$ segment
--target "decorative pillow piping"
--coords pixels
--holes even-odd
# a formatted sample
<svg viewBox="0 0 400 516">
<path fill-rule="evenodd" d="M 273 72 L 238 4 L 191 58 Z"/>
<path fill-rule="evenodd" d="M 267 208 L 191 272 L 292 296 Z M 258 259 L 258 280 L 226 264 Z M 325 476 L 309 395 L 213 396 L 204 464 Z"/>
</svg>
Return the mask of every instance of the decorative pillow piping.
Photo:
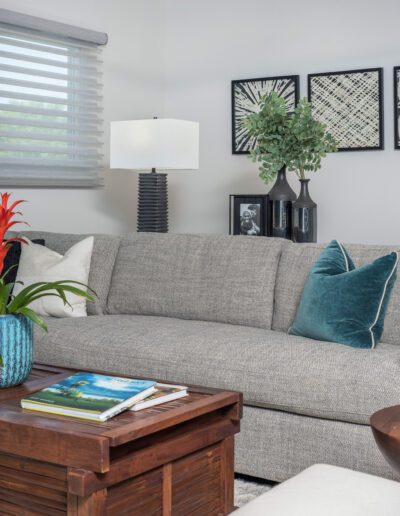
<svg viewBox="0 0 400 516">
<path fill-rule="evenodd" d="M 386 294 L 387 286 L 397 267 L 399 259 L 399 255 L 398 252 L 395 252 L 396 256 L 396 260 L 392 269 L 384 285 L 383 293 L 382 294 L 375 319 L 374 321 L 369 328 L 369 329 L 371 336 L 372 341 L 372 345 L 371 349 L 374 349 L 376 345 L 375 341 L 375 337 L 372 330 L 375 325 L 376 325 L 379 318 L 383 303 Z"/>
<path fill-rule="evenodd" d="M 349 264 L 347 256 L 341 243 L 337 241 L 335 242 L 337 242 L 342 253 L 344 258 L 346 267 L 346 271 L 348 272 L 350 271 L 349 266 Z"/>
</svg>

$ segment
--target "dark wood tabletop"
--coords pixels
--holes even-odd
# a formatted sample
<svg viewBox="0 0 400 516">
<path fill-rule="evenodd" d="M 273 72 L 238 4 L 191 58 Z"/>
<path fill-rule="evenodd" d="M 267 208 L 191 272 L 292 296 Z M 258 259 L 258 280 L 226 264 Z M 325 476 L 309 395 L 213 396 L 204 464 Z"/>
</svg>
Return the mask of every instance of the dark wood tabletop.
<svg viewBox="0 0 400 516">
<path fill-rule="evenodd" d="M 66 470 L 67 514 L 81 515 L 96 514 L 99 506 L 103 507 L 101 514 L 109 514 L 105 508 L 115 497 L 116 487 L 127 481 L 133 482 L 138 478 L 146 478 L 160 467 L 162 514 L 181 514 L 170 508 L 188 501 L 179 499 L 180 487 L 174 488 L 174 471 L 183 459 L 194 461 L 194 468 L 199 467 L 196 452 L 207 450 L 199 456 L 208 463 L 204 470 L 212 475 L 217 455 L 221 466 L 218 500 L 215 511 L 206 514 L 224 514 L 231 510 L 233 502 L 233 435 L 239 431 L 242 406 L 240 393 L 190 386 L 188 396 L 174 401 L 137 412 L 126 411 L 103 423 L 94 422 L 25 410 L 20 405 L 21 398 L 70 376 L 75 370 L 44 365 L 36 365 L 27 381 L 22 385 L 12 388 L 0 390 L 0 474 L 3 464 L 14 464 L 13 468 L 20 471 L 20 458 L 28 461 L 31 474 L 41 475 L 40 471 L 44 468 L 60 467 L 59 474 Z M 0 477 L 0 510 L 8 507 L 2 505 L 2 486 Z M 86 508 L 78 511 L 80 500 L 91 500 L 81 506 Z M 210 487 L 203 492 L 203 498 L 211 492 Z M 112 514 L 118 514 L 115 508 L 121 502 L 117 500 Z M 52 514 L 65 514 L 57 511 L 55 504 Z M 22 503 L 26 492 L 20 495 Z M 76 510 L 70 509 L 70 504 L 76 506 Z M 154 503 L 154 493 L 149 499 Z M 129 514 L 137 514 L 133 509 Z M 154 478 L 151 485 L 154 490 Z M 175 503 L 173 496 L 176 491 Z"/>
<path fill-rule="evenodd" d="M 397 405 L 385 408 L 378 411 L 373 414 L 370 419 L 371 428 L 376 442 L 381 452 L 390 465 L 400 474 L 400 405 Z"/>
</svg>

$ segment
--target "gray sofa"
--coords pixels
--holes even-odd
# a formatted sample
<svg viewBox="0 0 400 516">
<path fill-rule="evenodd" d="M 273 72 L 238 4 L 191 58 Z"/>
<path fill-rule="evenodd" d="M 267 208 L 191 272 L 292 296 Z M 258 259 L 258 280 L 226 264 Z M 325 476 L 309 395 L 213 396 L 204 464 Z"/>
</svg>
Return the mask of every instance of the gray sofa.
<svg viewBox="0 0 400 516">
<path fill-rule="evenodd" d="M 89 317 L 85 318 L 49 319 L 49 334 L 37 330 L 35 334 L 36 361 L 79 368 L 95 368 L 174 381 L 243 391 L 245 408 L 241 432 L 236 441 L 236 472 L 278 481 L 285 480 L 314 463 L 328 463 L 388 477 L 395 476 L 376 448 L 368 423 L 370 415 L 377 409 L 400 402 L 400 279 L 395 286 L 386 320 L 383 342 L 373 350 L 364 350 L 287 335 L 287 331 L 293 319 L 309 269 L 323 246 L 314 244 L 295 244 L 281 239 L 265 238 L 141 233 L 122 237 L 96 235 L 89 284 L 99 293 L 99 304 L 88 306 Z M 48 247 L 62 253 L 84 236 L 28 232 L 30 238 L 44 238 Z M 348 251 L 359 265 L 394 249 L 388 247 L 348 245 Z"/>
</svg>

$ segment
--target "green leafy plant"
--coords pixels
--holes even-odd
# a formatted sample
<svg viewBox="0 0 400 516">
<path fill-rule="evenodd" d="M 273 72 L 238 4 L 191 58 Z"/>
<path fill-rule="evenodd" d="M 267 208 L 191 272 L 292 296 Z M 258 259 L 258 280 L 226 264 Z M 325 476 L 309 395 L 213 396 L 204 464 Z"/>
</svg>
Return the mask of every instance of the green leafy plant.
<svg viewBox="0 0 400 516">
<path fill-rule="evenodd" d="M 71 306 L 66 297 L 66 291 L 84 298 L 89 301 L 94 302 L 94 296 L 79 288 L 75 285 L 83 286 L 89 289 L 95 294 L 94 291 L 82 283 L 70 280 L 51 282 L 38 282 L 28 286 L 23 289 L 15 296 L 11 293 L 15 283 L 6 283 L 4 278 L 9 270 L 0 278 L 0 315 L 22 315 L 27 317 L 44 330 L 47 331 L 47 326 L 43 319 L 39 316 L 29 306 L 32 302 L 41 298 L 51 296 L 60 298 L 65 305 Z"/>
<path fill-rule="evenodd" d="M 311 105 L 306 98 L 302 98 L 293 112 L 289 113 L 284 99 L 274 92 L 260 100 L 260 111 L 247 117 L 244 123 L 250 134 L 256 141 L 256 148 L 250 152 L 250 158 L 255 162 L 261 163 L 259 168 L 261 179 L 267 183 L 274 179 L 280 169 L 285 167 L 290 171 L 294 171 L 300 179 L 305 179 L 305 171 L 317 171 L 321 166 L 321 159 L 326 156 L 328 152 L 333 152 L 337 150 L 337 143 L 330 133 L 326 132 L 326 125 L 313 118 Z"/>
<path fill-rule="evenodd" d="M 7 273 L 17 265 L 11 267 L 5 272 L 2 270 L 4 265 L 4 260 L 9 249 L 12 243 L 16 241 L 26 245 L 26 240 L 20 237 L 16 237 L 5 240 L 5 234 L 13 225 L 24 222 L 12 220 L 19 212 L 14 211 L 15 207 L 24 201 L 20 200 L 15 202 L 9 207 L 8 204 L 10 193 L 1 193 L 0 214 L 0 271 L 2 271 L 0 278 L 0 315 L 19 315 L 27 317 L 44 330 L 47 331 L 47 326 L 41 317 L 37 315 L 35 311 L 28 307 L 31 303 L 43 297 L 47 297 L 51 296 L 60 298 L 65 305 L 71 306 L 66 297 L 66 293 L 74 294 L 92 302 L 95 301 L 93 296 L 79 287 L 83 286 L 95 295 L 97 295 L 91 288 L 84 284 L 76 281 L 68 280 L 49 282 L 39 282 L 29 285 L 24 288 L 16 295 L 12 294 L 15 282 L 6 282 Z"/>
</svg>

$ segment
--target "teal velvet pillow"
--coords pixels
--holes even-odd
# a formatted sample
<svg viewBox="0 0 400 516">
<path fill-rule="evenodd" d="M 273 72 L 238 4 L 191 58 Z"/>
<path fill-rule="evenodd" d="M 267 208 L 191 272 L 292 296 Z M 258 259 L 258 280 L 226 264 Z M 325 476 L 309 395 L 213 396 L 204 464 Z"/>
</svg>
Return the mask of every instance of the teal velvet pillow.
<svg viewBox="0 0 400 516">
<path fill-rule="evenodd" d="M 325 341 L 335 342 L 359 348 L 374 348 L 382 336 L 385 316 L 390 296 L 397 274 L 398 254 L 395 252 L 377 259 L 373 262 L 357 268 L 346 251 L 341 244 L 334 240 L 324 249 L 312 267 L 304 289 L 294 322 L 289 330 L 289 334 Z"/>
</svg>

